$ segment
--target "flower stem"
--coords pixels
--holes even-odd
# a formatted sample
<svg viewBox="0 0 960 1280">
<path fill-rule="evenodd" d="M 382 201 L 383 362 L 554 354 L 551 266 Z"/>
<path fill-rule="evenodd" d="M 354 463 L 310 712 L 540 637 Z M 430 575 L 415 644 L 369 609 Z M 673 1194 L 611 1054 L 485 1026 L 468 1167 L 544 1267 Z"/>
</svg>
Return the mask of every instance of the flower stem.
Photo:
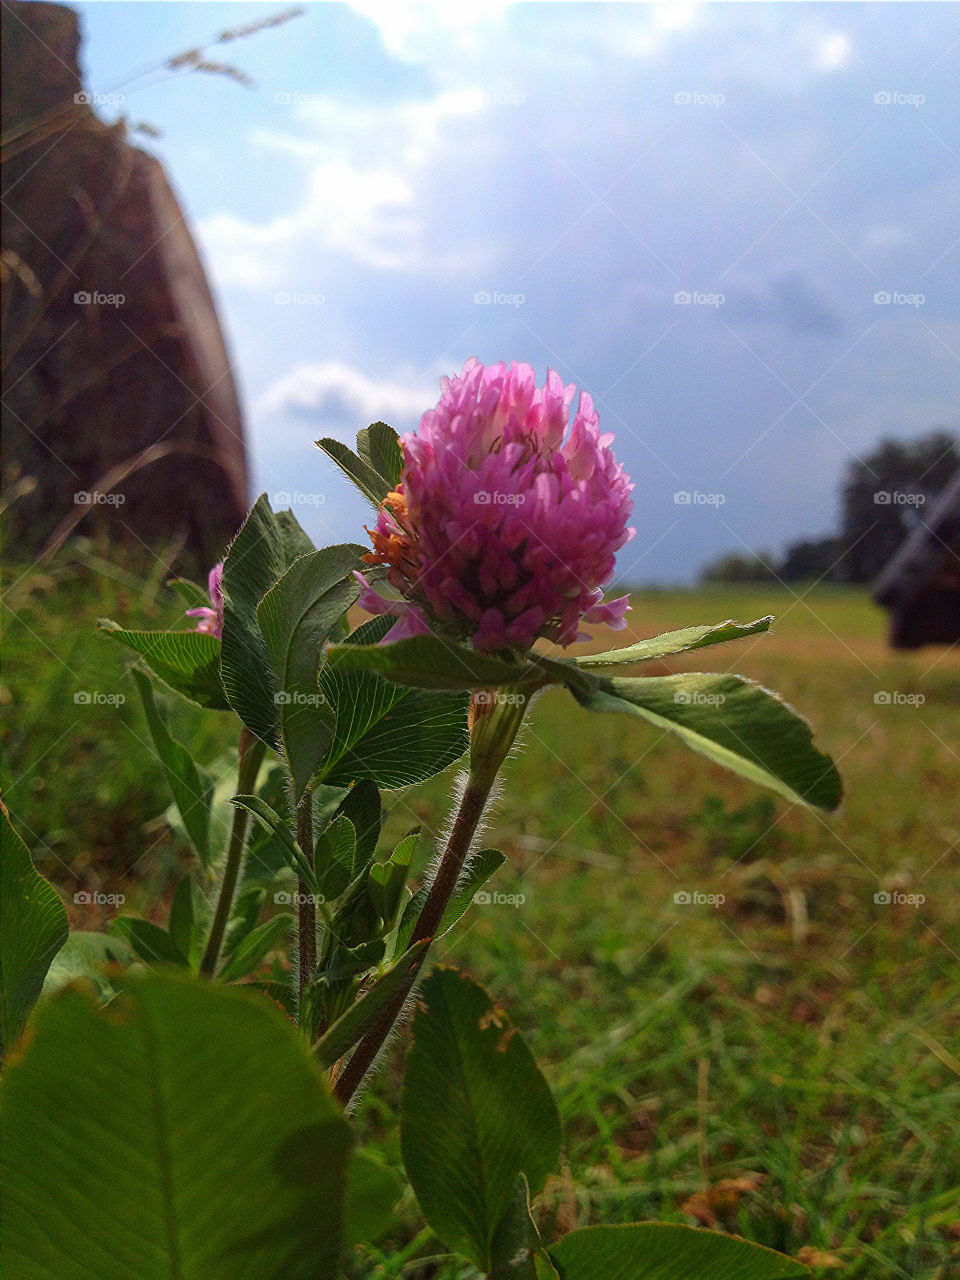
<svg viewBox="0 0 960 1280">
<path fill-rule="evenodd" d="M 313 977 L 317 961 L 317 938 L 316 907 L 308 885 L 300 878 L 298 882 L 298 1009 L 301 1008 L 304 988 Z M 297 808 L 297 839 L 301 849 L 308 860 L 313 861 L 313 792 L 308 789 L 302 797 Z"/>
<path fill-rule="evenodd" d="M 212 977 L 216 971 L 242 864 L 250 816 L 247 810 L 234 808 L 220 888 L 210 932 L 200 965 L 200 974 Z M 247 728 L 243 727 L 240 735 L 238 755 L 238 795 L 251 794 L 255 789 L 257 776 L 266 751 L 265 744 L 254 736 Z"/>
<path fill-rule="evenodd" d="M 527 699 L 508 705 L 508 710 L 497 709 L 490 715 L 489 704 L 478 703 L 475 697 L 471 700 L 471 762 L 468 777 L 442 858 L 408 944 L 407 950 L 422 940 L 435 938 L 460 876 L 501 766 L 514 740 L 524 712 Z M 334 1094 L 345 1107 L 359 1088 L 399 1018 L 430 948 L 429 941 L 410 971 L 408 980 L 384 1009 L 376 1023 L 360 1042 L 335 1084 Z"/>
</svg>

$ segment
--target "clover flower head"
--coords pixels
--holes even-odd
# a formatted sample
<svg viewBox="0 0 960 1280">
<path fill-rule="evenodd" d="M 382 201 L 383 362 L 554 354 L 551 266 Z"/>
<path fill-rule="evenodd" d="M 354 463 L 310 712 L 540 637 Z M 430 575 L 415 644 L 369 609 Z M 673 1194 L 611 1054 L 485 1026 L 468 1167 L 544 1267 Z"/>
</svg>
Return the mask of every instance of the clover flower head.
<svg viewBox="0 0 960 1280">
<path fill-rule="evenodd" d="M 224 605 L 222 585 L 223 571 L 223 561 L 211 568 L 208 577 L 208 589 L 211 605 L 191 609 L 186 611 L 187 616 L 200 619 L 195 628 L 197 632 L 213 635 L 219 639 L 222 635 L 224 611 Z"/>
<path fill-rule="evenodd" d="M 458 377 L 441 379 L 442 394 L 437 406 L 423 415 L 418 433 L 401 437 L 405 465 L 396 489 L 383 500 L 371 537 L 374 549 L 366 560 L 387 567 L 387 580 L 404 598 L 387 600 L 362 581 L 360 604 L 370 612 L 394 614 L 399 620 L 384 639 L 390 642 L 428 629 L 428 618 L 485 650 L 530 646 L 540 636 L 564 646 L 584 637 L 580 621 L 623 628 L 628 597 L 604 603 L 603 588 L 614 572 L 615 554 L 636 532 L 629 525 L 632 485 L 610 449 L 613 435 L 600 433 L 591 397 L 582 391 L 570 426 L 569 418 L 576 387 L 549 370 L 541 389 L 532 368 L 524 363 L 485 365 L 471 358 Z"/>
</svg>

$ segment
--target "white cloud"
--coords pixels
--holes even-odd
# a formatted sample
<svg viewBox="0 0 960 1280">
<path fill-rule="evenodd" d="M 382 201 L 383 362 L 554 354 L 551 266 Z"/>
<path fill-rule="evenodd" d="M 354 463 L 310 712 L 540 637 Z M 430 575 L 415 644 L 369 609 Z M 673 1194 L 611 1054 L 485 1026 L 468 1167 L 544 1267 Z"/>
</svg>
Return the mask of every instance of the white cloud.
<svg viewBox="0 0 960 1280">
<path fill-rule="evenodd" d="M 478 90 L 445 91 L 426 101 L 351 106 L 331 99 L 311 99 L 298 106 L 297 117 L 307 136 L 257 129 L 249 140 L 254 147 L 288 154 L 308 167 L 306 197 L 297 209 L 258 223 L 225 211 L 202 220 L 197 229 L 219 284 L 258 287 L 290 283 L 290 272 L 304 253 L 345 255 L 365 266 L 388 271 L 423 271 L 435 274 L 477 266 L 478 252 L 453 254 L 430 242 L 424 226 L 423 193 L 430 167 L 443 155 L 449 129 L 488 106 L 488 95 Z"/>
<path fill-rule="evenodd" d="M 330 427 L 334 435 L 342 433 L 345 442 L 352 444 L 357 429 L 377 420 L 412 425 L 439 399 L 438 376 L 412 375 L 408 379 L 396 375 L 391 379 L 374 378 L 343 362 L 302 363 L 286 374 L 264 393 L 253 409 L 257 415 L 291 414 L 309 418 Z"/>
<path fill-rule="evenodd" d="M 349 7 L 376 24 L 387 51 L 396 57 L 413 62 L 425 61 L 445 48 L 463 52 L 476 50 L 490 34 L 489 28 L 500 21 L 509 5 L 509 0 L 457 0 L 456 4 L 447 0 L 415 0 L 351 0 Z"/>
</svg>

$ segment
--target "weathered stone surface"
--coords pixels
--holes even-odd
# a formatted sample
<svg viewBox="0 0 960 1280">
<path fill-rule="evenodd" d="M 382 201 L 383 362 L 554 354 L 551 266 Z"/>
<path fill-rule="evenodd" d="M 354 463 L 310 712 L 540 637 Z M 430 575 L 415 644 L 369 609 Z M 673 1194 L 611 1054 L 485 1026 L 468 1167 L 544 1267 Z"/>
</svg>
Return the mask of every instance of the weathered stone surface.
<svg viewBox="0 0 960 1280">
<path fill-rule="evenodd" d="M 34 554 L 82 507 L 87 511 L 79 528 L 89 534 L 99 525 L 113 538 L 139 540 L 149 545 L 182 531 L 201 565 L 215 560 L 244 517 L 248 497 L 242 418 L 216 309 L 182 211 L 157 160 L 129 144 L 124 127 L 102 124 L 84 95 L 77 67 L 80 40 L 77 16 L 65 6 L 9 0 L 3 5 L 3 76 L 4 478 L 6 485 L 31 476 L 38 483 L 9 508 L 7 534 Z M 91 502 L 77 504 L 76 494 L 93 494 Z"/>
</svg>

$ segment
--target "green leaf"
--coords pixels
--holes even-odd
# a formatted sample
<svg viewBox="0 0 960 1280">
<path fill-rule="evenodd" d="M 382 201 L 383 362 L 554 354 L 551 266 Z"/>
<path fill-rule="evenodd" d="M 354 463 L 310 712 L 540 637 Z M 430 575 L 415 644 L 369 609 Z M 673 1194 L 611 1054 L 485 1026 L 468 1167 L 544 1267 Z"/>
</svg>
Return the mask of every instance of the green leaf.
<svg viewBox="0 0 960 1280">
<path fill-rule="evenodd" d="M 811 727 L 793 709 L 764 687 L 738 676 L 688 673 L 666 677 L 602 679 L 597 693 L 577 700 L 592 710 L 629 712 L 678 735 L 685 743 L 713 761 L 761 785 L 769 787 L 792 801 L 831 810 L 837 808 L 842 796 L 842 782 L 832 759 L 813 747 Z"/>
<path fill-rule="evenodd" d="M 264 493 L 257 500 L 229 549 L 223 570 L 224 620 L 221 658 L 223 685 L 230 703 L 250 731 L 273 748 L 279 748 L 280 736 L 274 685 L 267 649 L 257 621 L 257 605 L 297 558 L 314 550 L 312 543 L 289 512 L 274 514 Z"/>
<path fill-rule="evenodd" d="M 402 1104 L 401 1145 L 406 1169 L 429 1225 L 448 1246 L 462 1253 L 483 1272 L 491 1269 L 493 1240 L 512 1203 L 519 1174 L 525 1174 L 533 1196 L 539 1192 L 559 1159 L 561 1135 L 558 1113 L 548 1087 L 524 1041 L 482 988 L 453 969 L 435 968 L 422 985 L 423 1006 L 413 1021 L 413 1043 L 407 1058 Z"/>
<path fill-rule="evenodd" d="M 110 927 L 111 932 L 116 936 L 125 940 L 139 958 L 149 965 L 166 964 L 185 967 L 189 964 L 187 955 L 182 952 L 167 931 L 152 922 L 140 918 L 120 915 L 114 918 Z"/>
<path fill-rule="evenodd" d="M 399 841 L 388 862 L 371 864 L 367 890 L 387 930 L 393 928 L 408 876 L 413 853 L 419 838 L 419 827 Z"/>
<path fill-rule="evenodd" d="M 100 1000 L 105 1003 L 117 994 L 117 981 L 126 969 L 137 964 L 137 958 L 131 947 L 121 938 L 100 932 L 84 931 L 72 931 L 52 962 L 43 986 L 43 996 L 47 998 L 71 982 L 84 981 L 92 984 Z"/>
<path fill-rule="evenodd" d="M 376 980 L 324 1034 L 313 1047 L 318 1059 L 326 1067 L 330 1067 L 351 1050 L 374 1024 L 381 1012 L 398 993 L 413 983 L 427 940 L 423 940 L 410 949 L 389 969 Z"/>
<path fill-rule="evenodd" d="M 468 700 L 465 693 L 421 690 L 395 684 L 371 673 L 323 663 L 319 671 L 319 687 L 337 715 L 334 737 L 319 774 L 327 782 L 344 784 L 367 777 L 384 788 L 396 788 L 427 780 L 464 754 L 469 744 L 466 715 Z M 362 625 L 350 638 L 350 644 L 368 645 L 383 638 L 394 619 L 375 618 Z"/>
<path fill-rule="evenodd" d="M 210 844 L 210 818 L 213 790 L 213 784 L 210 778 L 199 770 L 187 749 L 173 737 L 155 700 L 151 680 L 142 672 L 132 668 L 130 673 L 138 688 L 151 737 L 164 771 L 175 803 L 184 827 L 203 868 L 209 870 L 212 859 Z"/>
<path fill-rule="evenodd" d="M 126 630 L 110 619 L 103 618 L 98 621 L 99 631 L 138 653 L 157 677 L 165 684 L 182 695 L 208 709 L 229 710 L 231 705 L 227 698 L 220 672 L 221 642 L 214 636 L 194 631 L 156 631 Z"/>
<path fill-rule="evenodd" d="M 351 821 L 345 815 L 339 814 L 320 835 L 315 842 L 314 869 L 319 890 L 327 901 L 334 901 L 343 893 L 353 877 L 353 869 L 356 857 L 356 831 Z"/>
<path fill-rule="evenodd" d="M 378 506 L 394 486 L 370 464 L 340 442 L 331 438 L 323 438 L 315 442 L 357 487 L 360 491 L 374 506 Z"/>
<path fill-rule="evenodd" d="M 338 811 L 352 822 L 356 836 L 356 852 L 352 876 L 356 877 L 374 858 L 382 824 L 382 809 L 379 790 L 371 780 L 362 780 L 352 787 L 340 804 Z"/>
<path fill-rule="evenodd" d="M 272 668 L 280 736 L 294 782 L 294 803 L 300 798 L 332 743 L 336 716 L 317 684 L 322 647 L 334 626 L 357 599 L 358 587 L 350 572 L 362 565 L 363 548 L 353 545 L 332 546 L 299 558 L 264 596 L 255 611 Z"/>
<path fill-rule="evenodd" d="M 452 928 L 467 911 L 481 887 L 503 864 L 506 859 L 500 851 L 493 849 L 483 849 L 473 856 L 445 910 L 436 937 L 441 937 Z M 424 887 L 417 891 L 406 904 L 397 935 L 395 953 L 399 953 L 408 943 L 428 894 L 428 889 Z"/>
<path fill-rule="evenodd" d="M 500 1223 L 491 1246 L 492 1265 L 488 1280 L 539 1280 L 544 1275 L 555 1277 L 556 1273 L 550 1264 L 531 1213 L 529 1189 L 524 1174 L 519 1174 L 510 1208 Z"/>
<path fill-rule="evenodd" d="M 403 1195 L 404 1184 L 398 1174 L 372 1153 L 364 1150 L 356 1150 L 351 1161 L 346 1199 L 344 1247 L 352 1250 L 357 1244 L 374 1244 L 392 1224 L 394 1207 Z"/>
<path fill-rule="evenodd" d="M 211 607 L 211 602 L 208 590 L 189 579 L 183 578 L 174 578 L 167 581 L 167 586 L 173 588 L 181 597 L 189 608 Z"/>
<path fill-rule="evenodd" d="M 196 980 L 152 975 L 135 982 L 103 1013 L 78 990 L 69 988 L 38 1010 L 34 1038 L 6 1077 L 2 1097 L 3 1126 L 5 1273 L 20 1280 L 190 1280 L 267 1280 L 333 1280 L 337 1274 L 351 1138 L 349 1127 L 296 1029 L 261 995 Z"/>
<path fill-rule="evenodd" d="M 600 1277 L 618 1280 L 800 1280 L 811 1275 L 805 1266 L 768 1248 L 734 1237 L 677 1224 L 642 1223 L 638 1224 L 587 1227 L 570 1233 L 549 1249 L 549 1254 L 562 1280 L 596 1280 Z"/>
<path fill-rule="evenodd" d="M 261 797 L 254 795 L 237 795 L 231 800 L 234 805 L 250 812 L 261 826 L 276 838 L 287 855 L 287 865 L 305 882 L 312 892 L 319 892 L 313 869 L 290 830 L 285 819 L 280 815 Z"/>
<path fill-rule="evenodd" d="M 358 432 L 357 441 L 357 450 L 361 459 L 389 485 L 391 490 L 395 489 L 400 479 L 404 465 L 404 457 L 399 437 L 395 430 L 387 424 L 379 421 Z"/>
<path fill-rule="evenodd" d="M 608 667 L 634 664 L 734 640 L 768 631 L 774 617 L 769 615 L 747 624 L 740 624 L 729 620 L 718 624 L 690 627 L 638 642 L 627 647 L 579 657 L 572 660 L 583 670 L 603 670 Z"/>
<path fill-rule="evenodd" d="M 292 919 L 286 915 L 278 915 L 249 932 L 234 950 L 218 976 L 224 982 L 232 982 L 244 977 L 255 969 L 268 953 L 284 943 L 292 930 Z"/>
<path fill-rule="evenodd" d="M 479 688 L 497 688 L 516 685 L 525 680 L 542 683 L 541 673 L 535 665 L 481 652 L 433 634 L 424 634 L 385 645 L 346 644 L 331 646 L 326 654 L 328 667 L 343 666 L 375 673 L 393 682 L 420 688 L 451 690 L 467 690 Z"/>
<path fill-rule="evenodd" d="M 42 988 L 51 963 L 68 937 L 67 913 L 54 887 L 35 870 L 29 850 L 10 822 L 6 809 L 0 804 L 0 1056 L 6 1053 L 19 1035 Z"/>
</svg>

